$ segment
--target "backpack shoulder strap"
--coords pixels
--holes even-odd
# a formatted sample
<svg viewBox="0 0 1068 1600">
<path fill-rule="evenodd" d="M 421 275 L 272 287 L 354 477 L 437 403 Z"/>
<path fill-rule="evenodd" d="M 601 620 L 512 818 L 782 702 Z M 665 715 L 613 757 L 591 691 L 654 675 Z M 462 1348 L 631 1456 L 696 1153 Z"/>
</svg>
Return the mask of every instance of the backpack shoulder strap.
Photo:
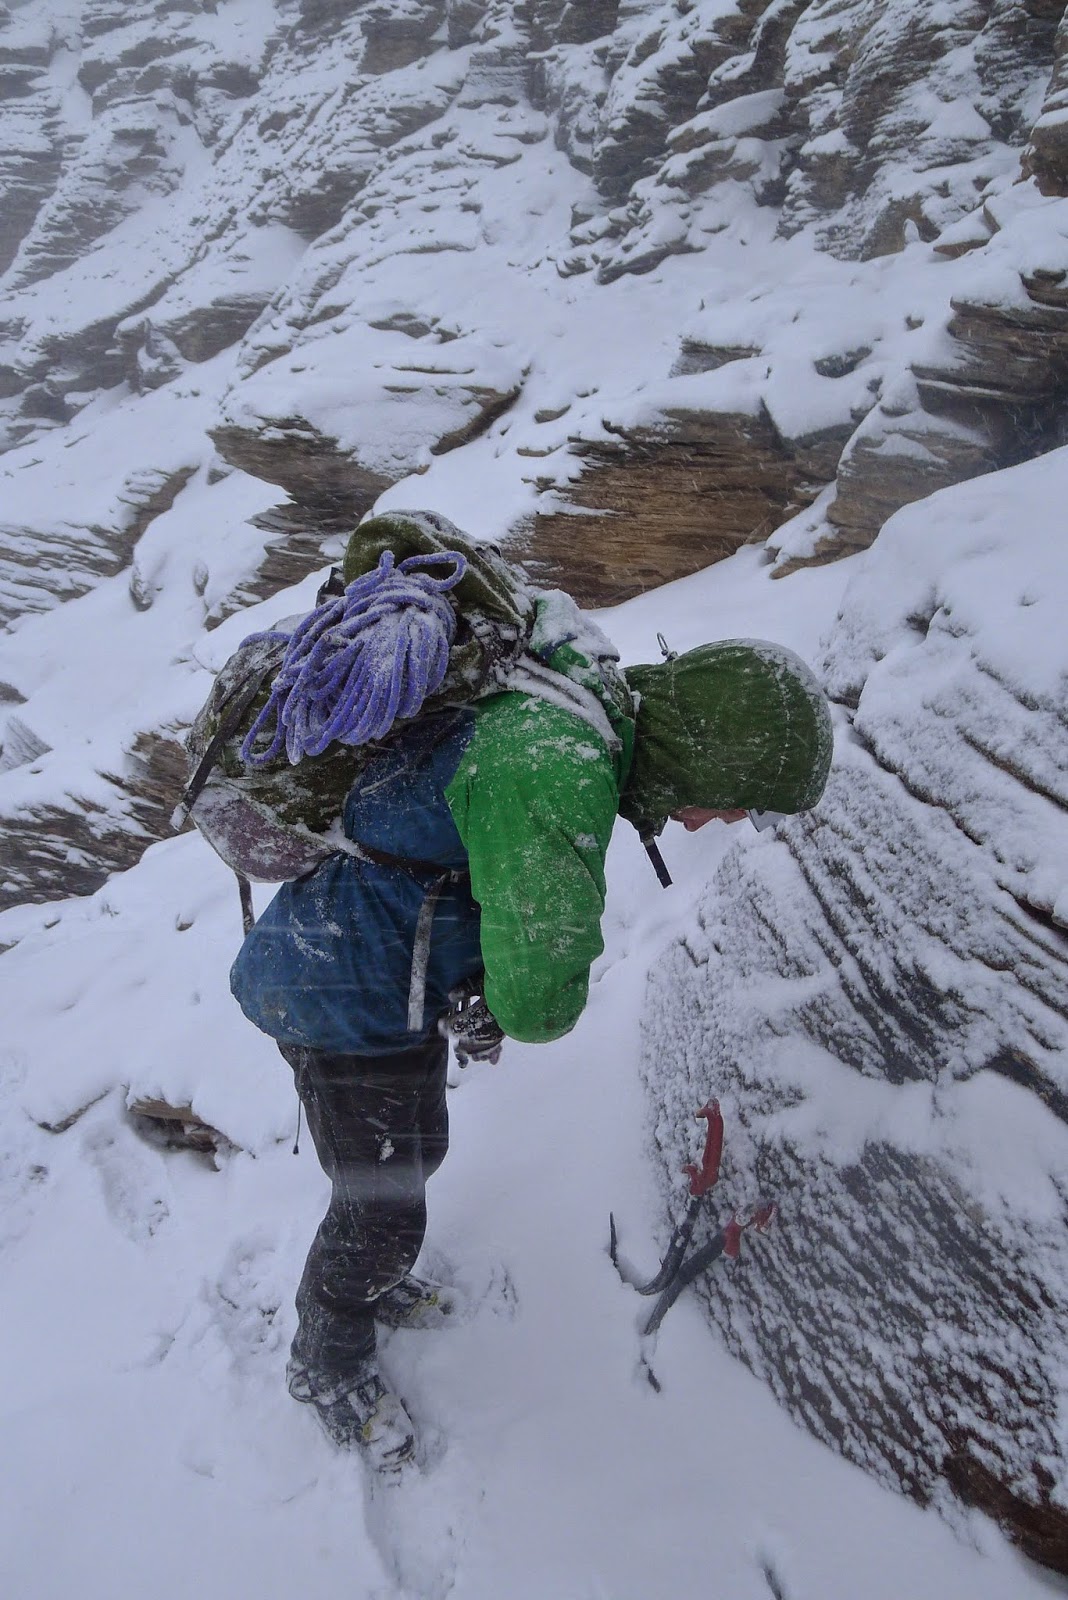
<svg viewBox="0 0 1068 1600">
<path fill-rule="evenodd" d="M 171 817 L 171 825 L 177 831 L 183 827 L 205 786 L 224 746 L 240 726 L 266 680 L 277 668 L 284 645 L 281 637 L 276 648 L 260 651 L 258 660 L 225 699 L 223 712 L 215 732 L 209 741 Z M 213 704 L 220 679 L 208 704 Z"/>
<path fill-rule="evenodd" d="M 548 590 L 537 592 L 535 617 L 527 645 L 503 676 L 502 687 L 527 693 L 571 712 L 596 732 L 614 756 L 624 748 L 619 727 L 634 715 L 633 699 L 618 668 L 618 650 L 565 591 Z"/>
<path fill-rule="evenodd" d="M 527 694 L 572 713 L 598 734 L 613 755 L 622 750 L 622 742 L 613 727 L 603 704 L 593 690 L 574 680 L 536 656 L 526 652 L 510 668 L 504 681 L 504 688 Z"/>
</svg>

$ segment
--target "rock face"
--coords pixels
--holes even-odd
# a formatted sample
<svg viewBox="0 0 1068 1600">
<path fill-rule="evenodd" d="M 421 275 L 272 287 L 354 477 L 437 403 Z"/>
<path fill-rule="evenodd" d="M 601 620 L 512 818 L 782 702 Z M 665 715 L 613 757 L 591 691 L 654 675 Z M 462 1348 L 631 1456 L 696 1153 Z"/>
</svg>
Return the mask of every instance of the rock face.
<svg viewBox="0 0 1068 1600">
<path fill-rule="evenodd" d="M 22 8 L 0 18 L 2 207 L 10 314 L 0 317 L 0 423 L 12 445 L 64 425 L 103 387 L 163 387 L 228 350 L 240 351 L 232 393 L 214 427 L 227 459 L 286 487 L 307 514 L 361 514 L 390 483 L 494 426 L 519 396 L 528 354 L 485 300 L 494 276 L 530 256 L 526 246 L 490 265 L 503 199 L 493 176 L 548 140 L 567 158 L 570 223 L 542 235 L 554 271 L 605 288 L 703 252 L 747 211 L 781 241 L 810 236 L 832 261 L 876 263 L 916 239 L 935 241 L 947 257 L 983 247 L 1003 226 L 1000 198 L 1026 166 L 1055 195 L 1063 32 L 1052 0 L 977 0 L 950 13 L 935 0 L 783 0 L 711 6 L 640 0 L 578 6 L 558 0 L 300 6 L 279 0 L 225 31 L 188 6 L 149 11 L 87 4 L 80 14 Z M 820 448 L 798 452 L 799 419 L 783 431 L 774 398 L 792 382 L 767 321 L 747 349 L 767 367 L 764 400 L 799 482 L 741 505 L 734 479 L 765 480 L 766 429 L 739 438 L 734 401 L 724 395 L 722 434 L 738 448 L 721 476 L 706 456 L 694 505 L 679 507 L 680 533 L 630 586 L 622 575 L 636 543 L 655 549 L 668 518 L 642 522 L 647 497 L 618 489 L 619 464 L 676 479 L 674 411 L 686 403 L 665 395 L 663 414 L 601 449 L 604 412 L 573 415 L 570 447 L 531 480 L 546 498 L 512 522 L 546 571 L 587 544 L 590 506 L 621 513 L 598 524 L 600 540 L 626 535 L 581 578 L 588 596 L 615 597 L 687 570 L 687 561 L 766 534 L 831 481 L 852 432 L 832 502 L 780 549 L 780 570 L 868 544 L 888 512 L 919 492 L 1025 458 L 1054 437 L 1061 396 L 1053 362 L 1021 356 L 1028 392 L 1004 382 L 999 341 L 976 339 L 952 273 L 928 306 L 920 366 L 884 339 L 864 377 L 809 429 Z M 370 448 L 371 416 L 407 394 L 421 413 L 404 449 Z M 442 342 L 500 337 L 488 369 L 442 370 Z M 442 290 L 431 310 L 405 287 L 413 257 L 443 256 Z M 366 411 L 336 432 L 335 384 L 359 372 Z M 156 214 L 167 219 L 114 269 L 107 243 Z M 680 375 L 702 336 L 682 326 L 674 364 L 643 379 Z M 483 266 L 462 288 L 449 258 L 478 250 Z M 391 329 L 414 345 L 392 374 Z M 49 292 L 68 274 L 73 290 L 57 313 Z M 834 360 L 869 342 L 846 331 Z M 693 514 L 709 527 L 703 542 L 688 531 Z M 382 387 L 361 383 L 368 367 L 383 371 Z M 543 441 L 531 437 L 517 452 L 540 456 Z M 1034 320 L 1036 342 L 1057 319 Z"/>
<path fill-rule="evenodd" d="M 124 870 L 139 861 L 148 845 L 170 833 L 170 816 L 187 780 L 183 729 L 171 729 L 138 734 L 125 754 L 124 769 L 120 774 L 96 774 L 94 793 L 64 795 L 60 804 L 37 800 L 32 795 L 3 795 L 4 867 L 0 891 L 0 909 L 28 902 L 91 894 L 105 883 L 112 872 Z M 0 771 L 29 768 L 50 750 L 32 729 L 15 720 L 8 723 L 0 756 Z"/>
<path fill-rule="evenodd" d="M 510 546 L 538 581 L 568 588 L 586 605 L 614 604 L 729 555 L 745 542 L 761 542 L 807 500 L 808 474 L 775 429 L 765 408 L 758 405 L 751 411 L 683 410 L 681 397 L 651 424 L 618 428 L 608 440 L 571 441 L 570 452 L 581 464 L 581 478 L 567 497 L 566 510 L 538 515 L 528 539 L 519 538 Z"/>
<path fill-rule="evenodd" d="M 122 572 L 129 566 L 138 540 L 153 520 L 171 507 L 196 468 L 191 465 L 167 470 L 156 468 L 131 471 L 116 489 L 114 520 L 104 527 L 94 523 L 58 525 L 51 529 L 39 528 L 30 533 L 21 527 L 0 524 L 0 621 L 5 621 L 90 591 L 101 578 Z"/>
<path fill-rule="evenodd" d="M 949 318 L 933 334 L 923 355 L 914 361 L 852 436 L 839 465 L 824 527 L 812 553 L 818 560 L 867 546 L 888 516 L 900 506 L 973 476 L 1016 463 L 1064 442 L 1064 403 L 1068 390 L 1068 249 L 1051 212 L 1026 206 L 1013 216 L 1010 198 L 1003 208 L 989 207 L 990 242 L 980 272 L 951 298 Z M 790 570 L 788 556 L 778 570 Z"/>
<path fill-rule="evenodd" d="M 780 1200 L 782 1226 L 753 1247 L 748 1263 L 705 1284 L 706 1307 L 734 1350 L 771 1383 L 784 1405 L 828 1443 L 922 1501 L 953 1491 L 998 1518 L 1034 1557 L 1063 1569 L 1068 1562 L 1068 1520 L 1062 1496 L 1064 1377 L 1060 1354 L 1068 1324 L 1063 1161 L 1068 1149 L 1068 832 L 1063 650 L 1027 648 L 1051 622 L 1064 586 L 1057 506 L 1064 451 L 897 515 L 848 589 L 825 669 L 843 710 L 831 785 L 816 812 L 781 827 L 776 841 L 731 852 L 710 889 L 697 932 L 672 950 L 655 973 L 646 1014 L 647 1073 L 668 1170 L 680 1168 L 694 1108 L 715 1092 L 729 1110 L 729 1204 L 765 1193 Z"/>
<path fill-rule="evenodd" d="M 1056 36 L 1054 68 L 1041 112 L 1032 129 L 1025 157 L 1025 166 L 1035 177 L 1043 194 L 1062 196 L 1068 193 L 1068 47 L 1068 21 L 1062 15 Z M 1055 13 L 1060 7 L 1051 5 L 1049 9 Z"/>
<path fill-rule="evenodd" d="M 573 161 L 586 163 L 604 200 L 616 208 L 577 223 L 568 271 L 595 271 L 603 283 L 629 272 L 650 272 L 669 256 L 701 247 L 702 237 L 726 225 L 725 194 L 738 183 L 778 214 L 777 231 L 787 237 L 809 226 L 834 255 L 867 260 L 901 250 L 911 238 L 934 240 L 971 231 L 980 245 L 1002 226 L 992 205 L 975 221 L 976 197 L 989 192 L 999 170 L 1013 173 L 1040 106 L 1050 62 L 1064 53 L 1064 30 L 1053 40 L 1061 8 L 1046 1 L 961 6 L 951 15 L 940 5 L 861 7 L 837 3 L 737 7 L 707 22 L 701 8 L 661 8 L 612 39 L 596 118 L 578 121 L 575 52 L 557 48 L 541 66 L 544 98 L 559 114 Z M 974 321 L 955 298 L 938 321 L 943 350 L 915 374 L 907 361 L 846 452 L 831 502 L 821 510 L 818 533 L 798 529 L 780 557 L 779 571 L 865 547 L 892 510 L 941 486 L 1021 460 L 1056 442 L 1063 397 L 1056 360 L 1022 361 L 1031 377 L 1022 396 L 992 339 L 973 338 Z M 1060 123 L 1059 64 L 1027 156 L 1046 193 L 1058 193 L 1056 145 Z M 575 503 L 613 501 L 613 483 L 595 472 Z M 1048 331 L 1059 339 L 1059 321 L 1033 319 L 1035 349 Z M 656 435 L 636 439 L 636 466 L 645 469 Z M 823 483 L 835 480 L 836 453 L 823 463 Z M 922 99 L 930 91 L 944 108 L 932 118 Z M 1004 320 L 1026 336 L 1026 318 Z M 833 433 L 840 452 L 852 428 Z M 1056 258 L 1040 270 L 1056 274 L 1063 268 Z M 552 544 L 561 536 L 552 521 L 545 527 Z M 725 526 L 720 548 L 730 549 L 730 531 Z"/>
<path fill-rule="evenodd" d="M 52 53 L 49 30 L 23 17 L 18 19 L 5 9 L 0 18 L 0 189 L 0 271 L 6 271 L 42 205 L 57 184 L 62 168 L 62 152 L 58 145 L 59 105 L 47 72 Z"/>
<path fill-rule="evenodd" d="M 507 361 L 469 337 L 455 335 L 435 346 L 421 339 L 416 351 L 409 333 L 382 327 L 336 330 L 329 356 L 317 365 L 311 382 L 305 379 L 306 357 L 273 359 L 234 391 L 212 436 L 219 453 L 236 466 L 287 489 L 296 502 L 313 514 L 332 507 L 348 506 L 354 523 L 387 487 L 425 466 L 430 456 L 454 450 L 486 430 L 517 399 L 522 377 Z M 344 441 L 326 432 L 329 398 L 338 382 L 331 369 L 338 366 L 348 374 Z M 278 415 L 282 398 L 311 414 Z"/>
</svg>

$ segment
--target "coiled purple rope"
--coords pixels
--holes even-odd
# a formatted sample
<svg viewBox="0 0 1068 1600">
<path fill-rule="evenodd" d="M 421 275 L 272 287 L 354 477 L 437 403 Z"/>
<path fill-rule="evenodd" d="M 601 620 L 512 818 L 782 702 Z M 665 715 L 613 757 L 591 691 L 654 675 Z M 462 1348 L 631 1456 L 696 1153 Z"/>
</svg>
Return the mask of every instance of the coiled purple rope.
<svg viewBox="0 0 1068 1600">
<path fill-rule="evenodd" d="M 445 594 L 463 579 L 467 564 L 461 553 L 450 551 L 409 557 L 396 566 L 394 552 L 385 550 L 376 569 L 349 583 L 343 595 L 324 601 L 305 617 L 291 636 L 268 699 L 241 745 L 241 760 L 257 769 L 276 759 L 284 747 L 290 764 L 323 753 L 333 741 L 355 746 L 385 737 L 397 718 L 413 717 L 444 680 L 457 617 Z M 453 563 L 454 571 L 440 579 L 416 568 Z M 255 746 L 267 736 L 271 742 L 264 749 Z M 262 634 L 253 638 L 278 638 L 278 634 Z"/>
</svg>

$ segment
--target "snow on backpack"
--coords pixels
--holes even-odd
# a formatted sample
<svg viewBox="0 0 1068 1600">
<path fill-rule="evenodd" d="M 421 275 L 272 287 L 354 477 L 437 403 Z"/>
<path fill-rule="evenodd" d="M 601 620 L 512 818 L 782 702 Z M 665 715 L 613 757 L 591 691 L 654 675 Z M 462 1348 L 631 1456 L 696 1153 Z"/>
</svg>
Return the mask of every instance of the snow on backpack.
<svg viewBox="0 0 1068 1600">
<path fill-rule="evenodd" d="M 368 567 L 346 584 L 336 569 L 319 593 L 316 606 L 291 629 L 283 626 L 248 637 L 223 666 L 187 740 L 193 774 L 171 821 L 177 830 L 190 819 L 238 878 L 246 930 L 253 924 L 249 879 L 272 882 L 303 876 L 336 852 L 381 862 L 383 855 L 346 839 L 341 821 L 345 800 L 360 774 L 394 732 L 418 717 L 470 703 L 507 689 L 520 690 L 570 710 L 595 729 L 611 749 L 619 746 L 603 702 L 630 703 L 612 645 L 561 591 L 533 592 L 492 547 L 477 545 L 436 513 L 397 513 L 373 519 L 353 535 L 344 569 Z M 558 670 L 546 661 L 563 644 L 577 645 L 579 666 Z M 389 857 L 389 864 L 425 871 L 429 864 Z M 395 548 L 415 550 L 399 560 Z"/>
</svg>

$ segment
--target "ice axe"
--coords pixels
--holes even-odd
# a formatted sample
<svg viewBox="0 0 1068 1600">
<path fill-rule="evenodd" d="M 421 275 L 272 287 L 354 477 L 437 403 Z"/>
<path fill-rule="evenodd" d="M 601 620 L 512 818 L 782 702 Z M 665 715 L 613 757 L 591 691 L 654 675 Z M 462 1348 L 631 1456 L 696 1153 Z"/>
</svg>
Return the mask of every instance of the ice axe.
<svg viewBox="0 0 1068 1600">
<path fill-rule="evenodd" d="M 707 1127 L 704 1148 L 699 1166 L 689 1163 L 682 1169 L 689 1179 L 689 1200 L 685 1212 L 675 1229 L 657 1274 L 645 1283 L 634 1282 L 623 1269 L 618 1258 L 618 1239 L 614 1214 L 610 1214 L 610 1256 L 622 1279 L 643 1296 L 660 1296 L 642 1330 L 643 1335 L 654 1333 L 681 1292 L 721 1255 L 734 1259 L 739 1255 L 742 1234 L 751 1227 L 762 1233 L 772 1222 L 777 1208 L 774 1202 L 761 1203 L 744 1222 L 734 1213 L 719 1231 L 687 1259 L 686 1252 L 704 1200 L 718 1182 L 723 1149 L 724 1121 L 718 1100 L 713 1099 L 695 1113 L 695 1119 L 706 1121 Z"/>
</svg>

